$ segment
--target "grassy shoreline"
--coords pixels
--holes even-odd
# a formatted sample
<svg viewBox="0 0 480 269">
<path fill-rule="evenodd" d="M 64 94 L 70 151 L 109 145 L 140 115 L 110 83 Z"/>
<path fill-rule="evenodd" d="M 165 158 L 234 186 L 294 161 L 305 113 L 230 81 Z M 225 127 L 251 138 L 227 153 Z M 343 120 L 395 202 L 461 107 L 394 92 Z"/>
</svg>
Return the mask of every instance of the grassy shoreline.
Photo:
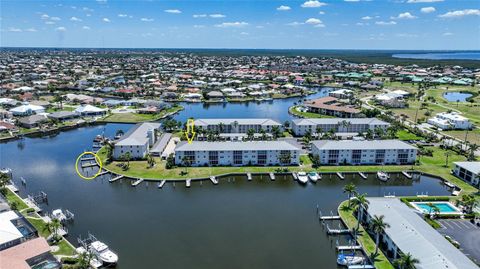
<svg viewBox="0 0 480 269">
<path fill-rule="evenodd" d="M 102 119 L 97 122 L 104 123 L 136 123 L 143 122 L 156 121 L 169 116 L 175 114 L 184 109 L 183 106 L 178 105 L 162 111 L 158 113 L 154 114 L 149 114 L 129 113 L 131 112 L 125 113 L 117 113 L 108 115 Z"/>
</svg>

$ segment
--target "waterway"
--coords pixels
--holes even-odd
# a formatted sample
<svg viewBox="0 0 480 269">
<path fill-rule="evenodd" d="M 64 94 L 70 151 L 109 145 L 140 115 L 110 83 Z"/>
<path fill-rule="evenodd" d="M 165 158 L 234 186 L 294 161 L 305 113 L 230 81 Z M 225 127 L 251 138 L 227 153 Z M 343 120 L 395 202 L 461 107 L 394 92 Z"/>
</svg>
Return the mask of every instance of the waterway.
<svg viewBox="0 0 480 269">
<path fill-rule="evenodd" d="M 382 196 L 386 194 L 409 195 L 426 192 L 430 195 L 445 195 L 449 192 L 439 180 L 423 176 L 417 182 L 400 177 L 383 184 L 372 176 L 366 181 L 357 176 L 349 176 L 343 181 L 334 176 L 326 177 L 314 185 L 301 186 L 291 180 L 280 176 L 273 182 L 266 177 L 256 177 L 249 183 L 245 177 L 225 178 L 215 187 L 209 182 L 194 182 L 189 190 L 182 184 L 166 184 L 163 189 L 157 189 L 155 184 L 142 183 L 136 188 L 131 187 L 128 181 L 109 183 L 108 176 L 88 181 L 77 176 L 74 167 L 76 157 L 85 150 L 90 149 L 95 136 L 104 132 L 108 136 L 113 136 L 118 129 L 128 130 L 129 124 L 109 124 L 70 130 L 51 137 L 31 138 L 0 144 L 0 166 L 13 168 L 15 181 L 19 185 L 19 177 L 25 177 L 27 184 L 26 188 L 20 186 L 20 196 L 25 196 L 43 191 L 48 194 L 49 204 L 41 206 L 47 211 L 59 208 L 70 209 L 75 215 L 75 223 L 69 227 L 69 240 L 75 244 L 77 236 L 90 232 L 109 245 L 120 257 L 118 268 L 199 268 L 337 268 L 335 257 L 335 237 L 328 237 L 316 217 L 316 204 L 325 215 L 331 211 L 335 212 L 338 204 L 347 197 L 341 190 L 346 183 L 353 182 L 358 186 L 358 191 L 373 196 Z M 189 116 L 200 117 L 270 117 L 283 121 L 289 117 L 286 110 L 295 100 L 277 100 L 272 103 L 228 104 L 228 109 L 223 105 L 212 105 L 205 109 L 202 104 L 188 105 L 185 110 L 176 116 L 179 121 Z"/>
<path fill-rule="evenodd" d="M 392 57 L 395 58 L 418 59 L 435 60 L 480 60 L 480 52 L 443 52 L 441 53 L 407 53 L 393 54 Z"/>
<path fill-rule="evenodd" d="M 461 102 L 465 102 L 468 98 L 472 97 L 472 95 L 471 93 L 455 92 L 445 92 L 443 95 L 443 97 L 447 100 L 451 102 L 457 102 L 457 101 Z"/>
</svg>

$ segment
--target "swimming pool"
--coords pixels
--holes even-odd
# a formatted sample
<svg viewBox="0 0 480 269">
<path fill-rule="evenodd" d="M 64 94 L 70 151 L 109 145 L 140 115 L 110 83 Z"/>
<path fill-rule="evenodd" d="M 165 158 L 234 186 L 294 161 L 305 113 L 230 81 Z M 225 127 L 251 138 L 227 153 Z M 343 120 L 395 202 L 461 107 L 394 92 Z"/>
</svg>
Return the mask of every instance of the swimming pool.
<svg viewBox="0 0 480 269">
<path fill-rule="evenodd" d="M 433 202 L 431 203 L 440 210 L 439 214 L 461 214 L 461 211 L 456 207 L 449 202 Z M 434 212 L 434 210 L 429 204 L 429 202 L 411 202 L 411 205 L 418 210 L 423 212 L 426 213 Z"/>
</svg>

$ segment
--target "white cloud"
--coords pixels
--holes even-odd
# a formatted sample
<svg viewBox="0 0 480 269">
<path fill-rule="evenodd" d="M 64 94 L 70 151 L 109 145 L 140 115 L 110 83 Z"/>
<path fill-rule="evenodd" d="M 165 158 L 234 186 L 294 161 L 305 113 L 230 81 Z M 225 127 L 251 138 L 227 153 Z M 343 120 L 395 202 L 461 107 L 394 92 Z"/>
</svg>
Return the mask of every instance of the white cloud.
<svg viewBox="0 0 480 269">
<path fill-rule="evenodd" d="M 214 18 L 225 18 L 226 16 L 227 15 L 219 14 L 210 14 L 209 17 Z"/>
<path fill-rule="evenodd" d="M 240 35 L 244 35 L 245 36 L 250 34 L 247 32 L 241 32 Z"/>
<path fill-rule="evenodd" d="M 155 20 L 152 18 L 141 18 L 140 20 L 143 22 L 152 22 Z"/>
<path fill-rule="evenodd" d="M 295 21 L 295 22 L 288 23 L 285 25 L 292 26 L 297 26 L 305 24 L 300 22 Z"/>
<path fill-rule="evenodd" d="M 24 30 L 27 32 L 36 32 L 38 31 L 34 28 L 29 28 Z"/>
<path fill-rule="evenodd" d="M 232 27 L 237 28 L 244 27 L 248 25 L 250 25 L 246 22 L 226 22 L 219 24 L 215 25 L 215 27 L 227 28 Z"/>
<path fill-rule="evenodd" d="M 40 18 L 43 20 L 45 20 L 49 19 L 49 15 L 47 14 L 43 14 L 43 16 L 42 14 Z"/>
<path fill-rule="evenodd" d="M 451 36 L 454 34 L 450 32 L 446 32 L 441 35 L 446 36 Z"/>
<path fill-rule="evenodd" d="M 82 20 L 80 18 L 74 17 L 72 17 L 71 16 L 70 21 L 81 22 Z"/>
<path fill-rule="evenodd" d="M 442 2 L 445 0 L 408 0 L 407 3 L 431 3 L 438 2 Z"/>
<path fill-rule="evenodd" d="M 389 25 L 394 25 L 398 24 L 394 21 L 376 21 L 375 24 L 378 25 L 386 26 Z"/>
<path fill-rule="evenodd" d="M 462 10 L 458 10 L 445 13 L 446 14 L 439 15 L 439 17 L 444 18 L 460 18 L 466 16 L 472 16 L 470 15 L 476 16 L 480 16 L 480 9 L 466 9 Z"/>
<path fill-rule="evenodd" d="M 304 2 L 301 6 L 301 7 L 306 8 L 316 8 L 327 5 L 326 3 L 320 2 L 316 0 L 311 0 Z"/>
<path fill-rule="evenodd" d="M 88 26 L 83 26 L 82 29 L 85 30 L 89 30 L 92 29 Z"/>
<path fill-rule="evenodd" d="M 414 19 L 418 17 L 414 16 L 409 12 L 403 12 L 405 13 L 400 13 L 398 16 L 394 17 L 390 17 L 390 19 Z"/>
<path fill-rule="evenodd" d="M 52 21 L 46 21 L 45 24 L 49 25 L 53 25 L 56 23 Z"/>
<path fill-rule="evenodd" d="M 11 27 L 6 31 L 11 32 L 21 32 L 23 31 L 19 28 Z"/>
<path fill-rule="evenodd" d="M 207 14 L 195 14 L 194 13 L 193 18 L 203 18 L 207 17 Z"/>
<path fill-rule="evenodd" d="M 291 7 L 283 5 L 279 6 L 276 10 L 281 11 L 286 11 L 291 10 Z"/>
<path fill-rule="evenodd" d="M 365 16 L 360 19 L 365 20 L 370 20 L 374 18 L 370 16 L 369 16 Z"/>
<path fill-rule="evenodd" d="M 205 28 L 205 25 L 193 25 L 194 28 Z"/>
<path fill-rule="evenodd" d="M 418 37 L 418 35 L 416 34 L 403 33 L 399 33 L 394 35 L 397 37 L 412 38 Z"/>
<path fill-rule="evenodd" d="M 55 21 L 59 21 L 62 20 L 58 17 L 51 17 L 50 20 Z"/>
<path fill-rule="evenodd" d="M 326 13 L 323 11 L 319 11 L 320 16 L 321 15 L 324 15 Z"/>
<path fill-rule="evenodd" d="M 118 14 L 118 17 L 125 18 L 129 16 L 126 14 Z"/>
<path fill-rule="evenodd" d="M 97 2 L 102 4 L 107 2 L 107 0 L 96 0 Z"/>
<path fill-rule="evenodd" d="M 107 18 L 103 18 L 102 21 L 105 22 L 110 23 L 111 22 L 110 19 Z"/>
<path fill-rule="evenodd" d="M 422 9 L 421 7 L 421 12 L 424 13 L 431 13 L 436 11 L 437 10 L 433 7 L 423 7 Z"/>
<path fill-rule="evenodd" d="M 308 24 L 320 24 L 323 22 L 319 19 L 315 18 L 310 18 L 306 20 L 305 23 Z"/>
<path fill-rule="evenodd" d="M 68 30 L 66 28 L 62 26 L 63 27 L 57 27 L 55 30 L 55 31 L 64 32 Z"/>
<path fill-rule="evenodd" d="M 358 22 L 355 24 L 358 26 L 368 26 L 369 24 L 370 23 Z"/>
<path fill-rule="evenodd" d="M 166 9 L 168 10 L 164 10 L 164 12 L 174 14 L 178 14 L 183 13 L 179 10 L 177 9 Z"/>
</svg>

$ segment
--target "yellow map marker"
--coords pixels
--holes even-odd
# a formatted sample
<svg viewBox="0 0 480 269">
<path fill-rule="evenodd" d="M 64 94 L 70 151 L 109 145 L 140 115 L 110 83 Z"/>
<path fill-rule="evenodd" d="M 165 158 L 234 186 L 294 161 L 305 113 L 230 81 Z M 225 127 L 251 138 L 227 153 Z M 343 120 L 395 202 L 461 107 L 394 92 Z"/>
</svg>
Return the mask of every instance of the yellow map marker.
<svg viewBox="0 0 480 269">
<path fill-rule="evenodd" d="M 185 133 L 188 143 L 191 144 L 195 136 L 194 125 L 194 120 L 192 119 L 188 119 L 187 122 L 187 129 Z"/>
</svg>

